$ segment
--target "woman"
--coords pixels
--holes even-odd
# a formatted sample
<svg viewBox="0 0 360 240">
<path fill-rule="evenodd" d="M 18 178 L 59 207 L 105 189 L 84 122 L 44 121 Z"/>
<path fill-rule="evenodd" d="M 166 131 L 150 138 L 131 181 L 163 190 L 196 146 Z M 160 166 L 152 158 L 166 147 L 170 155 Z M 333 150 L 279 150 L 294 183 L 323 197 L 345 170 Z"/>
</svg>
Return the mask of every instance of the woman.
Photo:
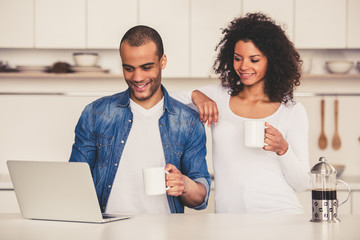
<svg viewBox="0 0 360 240">
<path fill-rule="evenodd" d="M 207 86 L 191 93 L 192 99 L 178 96 L 179 100 L 189 104 L 192 100 L 198 108 L 203 121 L 213 121 L 218 111 L 219 117 L 217 124 L 212 125 L 213 164 L 215 177 L 215 207 L 217 213 L 302 213 L 303 209 L 296 198 L 295 191 L 303 191 L 307 188 L 309 167 L 308 152 L 308 121 L 306 111 L 300 103 L 295 103 L 293 96 L 294 88 L 299 85 L 301 61 L 298 53 L 281 28 L 271 19 L 260 13 L 255 13 L 233 20 L 227 28 L 222 31 L 224 35 L 217 47 L 219 51 L 214 67 L 215 72 L 220 74 L 221 86 Z M 264 137 L 266 145 L 262 148 L 257 149 L 245 147 L 243 143 L 243 122 L 250 119 L 258 119 L 266 122 L 266 128 Z M 209 96 L 216 104 L 210 101 Z"/>
</svg>

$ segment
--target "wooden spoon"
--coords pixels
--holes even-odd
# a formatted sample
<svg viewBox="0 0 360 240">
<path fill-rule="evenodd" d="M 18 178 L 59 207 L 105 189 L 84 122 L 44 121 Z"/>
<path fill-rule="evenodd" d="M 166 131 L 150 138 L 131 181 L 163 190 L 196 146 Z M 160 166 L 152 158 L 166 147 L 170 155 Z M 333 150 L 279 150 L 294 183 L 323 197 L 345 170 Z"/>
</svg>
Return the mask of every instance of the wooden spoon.
<svg viewBox="0 0 360 240">
<path fill-rule="evenodd" d="M 323 98 L 321 101 L 321 132 L 318 140 L 318 144 L 320 149 L 325 149 L 327 146 L 327 140 L 324 129 L 325 113 L 325 102 Z"/>
<path fill-rule="evenodd" d="M 338 150 L 341 146 L 341 140 L 338 131 L 338 99 L 335 99 L 334 106 L 335 104 L 335 130 L 334 135 L 332 139 L 332 146 L 334 150 Z"/>
</svg>

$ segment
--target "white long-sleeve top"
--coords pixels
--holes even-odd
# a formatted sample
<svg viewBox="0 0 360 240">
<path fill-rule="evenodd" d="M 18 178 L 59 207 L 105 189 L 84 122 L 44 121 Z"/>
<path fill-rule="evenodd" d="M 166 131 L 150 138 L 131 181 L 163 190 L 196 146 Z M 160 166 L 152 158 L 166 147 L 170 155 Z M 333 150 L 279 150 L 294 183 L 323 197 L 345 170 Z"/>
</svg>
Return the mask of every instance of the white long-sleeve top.
<svg viewBox="0 0 360 240">
<path fill-rule="evenodd" d="M 282 103 L 275 113 L 261 120 L 266 121 L 281 132 L 289 145 L 287 152 L 280 157 L 276 153 L 260 149 L 245 147 L 243 143 L 243 122 L 248 119 L 234 114 L 229 107 L 230 96 L 227 90 L 218 85 L 210 85 L 198 89 L 216 102 L 219 112 L 219 120 L 216 126 L 212 125 L 212 153 L 215 183 L 215 212 L 220 213 L 263 213 L 267 212 L 276 213 L 280 212 L 293 213 L 302 213 L 303 209 L 296 196 L 295 191 L 300 192 L 306 189 L 309 182 L 308 131 L 308 119 L 306 111 L 301 103 Z M 171 94 L 176 99 L 190 106 L 192 104 L 191 91 Z"/>
</svg>

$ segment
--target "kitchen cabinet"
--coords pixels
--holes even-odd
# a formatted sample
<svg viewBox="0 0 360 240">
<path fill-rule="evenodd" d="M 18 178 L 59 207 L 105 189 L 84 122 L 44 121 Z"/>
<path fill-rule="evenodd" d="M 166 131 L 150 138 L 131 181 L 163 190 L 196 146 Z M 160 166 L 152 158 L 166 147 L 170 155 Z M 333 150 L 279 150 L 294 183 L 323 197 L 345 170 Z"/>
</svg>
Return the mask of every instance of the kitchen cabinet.
<svg viewBox="0 0 360 240">
<path fill-rule="evenodd" d="M 352 204 L 353 202 L 352 209 L 352 213 L 355 214 L 360 214 L 360 190 L 356 191 L 353 191 L 352 196 Z"/>
<path fill-rule="evenodd" d="M 1 31 L 0 44 L 0 48 L 30 48 L 34 47 L 34 11 L 32 11 L 34 4 L 34 0 L 0 0 L 0 27 Z"/>
<path fill-rule="evenodd" d="M 347 11 L 348 11 L 347 21 L 348 25 L 347 32 L 347 47 L 350 48 L 360 48 L 360 29 L 359 25 L 360 21 L 360 0 L 348 0 L 348 7 Z"/>
<path fill-rule="evenodd" d="M 200 0 L 191 0 L 190 31 L 190 77 L 207 77 L 212 75 L 212 68 L 216 55 L 215 48 L 222 37 L 222 28 L 226 27 L 231 20 L 241 14 L 241 1 L 239 0 L 214 1 Z"/>
<path fill-rule="evenodd" d="M 346 48 L 346 37 L 347 33 L 346 28 L 347 24 L 346 19 L 346 13 L 347 0 L 295 0 L 295 46 L 298 48 L 318 48 L 323 49 Z"/>
<path fill-rule="evenodd" d="M 36 0 L 35 5 L 35 48 L 86 48 L 86 0 L 64 0 L 60 1 L 56 0 Z"/>
<path fill-rule="evenodd" d="M 15 193 L 13 190 L 11 190 L 5 189 L 7 190 L 0 189 L 0 213 L 20 213 L 20 210 L 17 201 Z"/>
<path fill-rule="evenodd" d="M 87 0 L 87 48 L 117 49 L 119 48 L 119 44 L 122 37 L 127 30 L 137 24 L 137 17 L 138 19 L 137 10 L 138 6 L 137 1 L 119 0 Z"/>
<path fill-rule="evenodd" d="M 164 46 L 164 51 L 167 57 L 167 66 L 163 72 L 163 76 L 180 77 L 189 76 L 189 63 L 190 59 L 189 42 L 190 37 L 189 32 L 190 22 L 189 24 L 190 5 L 188 0 L 139 0 L 139 23 L 145 25 L 151 26 L 158 31 L 162 38 Z"/>
<path fill-rule="evenodd" d="M 254 12 L 260 12 L 264 13 L 276 21 L 276 23 L 280 25 L 286 33 L 290 40 L 293 41 L 294 24 L 294 20 L 293 16 L 294 12 L 294 1 L 282 0 L 274 0 L 270 1 L 266 0 L 243 0 L 243 13 Z"/>
</svg>

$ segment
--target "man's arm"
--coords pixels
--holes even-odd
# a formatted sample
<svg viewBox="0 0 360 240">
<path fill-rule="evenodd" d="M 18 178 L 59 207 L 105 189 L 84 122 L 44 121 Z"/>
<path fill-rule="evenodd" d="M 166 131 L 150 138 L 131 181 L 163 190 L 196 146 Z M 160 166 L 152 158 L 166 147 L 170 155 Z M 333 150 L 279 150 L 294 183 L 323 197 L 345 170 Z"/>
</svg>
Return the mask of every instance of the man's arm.
<svg viewBox="0 0 360 240">
<path fill-rule="evenodd" d="M 206 196 L 207 191 L 204 185 L 200 183 L 194 181 L 188 177 L 182 174 L 175 166 L 171 164 L 166 164 L 165 170 L 169 172 L 166 176 L 166 185 L 171 187 L 167 190 L 167 194 L 173 196 L 179 196 L 184 204 L 189 207 L 194 207 L 198 206 L 202 204 Z"/>
<path fill-rule="evenodd" d="M 85 107 L 82 113 L 78 122 L 75 129 L 75 141 L 72 147 L 71 155 L 69 161 L 72 162 L 87 162 L 92 170 L 95 162 L 96 150 L 94 136 L 92 133 L 92 121 L 91 123 L 92 118 L 91 114 L 92 110 L 92 105 L 90 104 Z"/>
</svg>

